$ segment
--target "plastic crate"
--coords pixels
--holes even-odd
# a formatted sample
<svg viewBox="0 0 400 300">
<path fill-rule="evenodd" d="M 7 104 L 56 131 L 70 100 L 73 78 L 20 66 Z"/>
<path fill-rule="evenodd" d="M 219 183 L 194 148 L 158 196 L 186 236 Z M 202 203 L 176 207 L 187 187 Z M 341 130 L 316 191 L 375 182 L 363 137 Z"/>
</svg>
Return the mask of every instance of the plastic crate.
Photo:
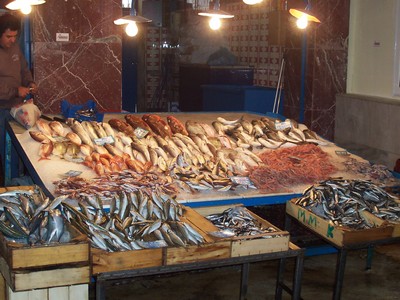
<svg viewBox="0 0 400 300">
<path fill-rule="evenodd" d="M 92 100 L 88 100 L 85 104 L 81 105 L 77 105 L 69 103 L 68 101 L 64 99 L 61 103 L 61 109 L 62 115 L 66 118 L 74 118 L 78 120 L 79 121 L 95 121 L 100 122 L 103 120 L 104 114 L 100 113 L 97 112 L 96 103 Z M 83 110 L 92 110 L 94 114 L 90 116 L 86 116 L 79 113 Z"/>
<path fill-rule="evenodd" d="M 203 111 L 244 111 L 264 113 L 273 111 L 273 108 L 276 90 L 272 88 L 256 86 L 221 85 L 220 85 L 202 85 L 203 95 Z M 279 113 L 282 113 L 283 109 L 283 103 L 281 98 L 280 108 Z M 281 96 L 283 98 L 283 92 Z"/>
</svg>

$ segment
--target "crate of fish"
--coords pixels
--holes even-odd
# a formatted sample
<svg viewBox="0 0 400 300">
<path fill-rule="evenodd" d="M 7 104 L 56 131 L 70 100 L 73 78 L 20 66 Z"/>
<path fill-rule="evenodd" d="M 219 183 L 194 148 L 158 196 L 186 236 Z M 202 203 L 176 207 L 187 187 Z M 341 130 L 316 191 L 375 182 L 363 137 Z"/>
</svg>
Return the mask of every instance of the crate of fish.
<svg viewBox="0 0 400 300">
<path fill-rule="evenodd" d="M 182 263 L 189 263 L 219 259 L 230 258 L 231 254 L 231 241 L 220 241 L 211 234 L 218 231 L 218 228 L 196 211 L 188 207 L 185 207 L 185 211 L 180 220 L 187 226 L 188 233 L 183 235 L 189 237 L 190 235 L 197 234 L 200 242 L 193 242 L 185 244 L 181 244 L 181 247 L 174 247 L 166 248 L 165 261 L 165 265 L 170 265 Z"/>
<path fill-rule="evenodd" d="M 202 230 L 198 228 L 190 221 L 193 215 L 190 209 L 178 203 L 173 196 L 164 193 L 160 190 L 156 190 L 149 187 L 142 187 L 129 191 L 121 191 L 114 193 L 109 192 L 107 208 L 103 204 L 103 200 L 97 195 L 81 195 L 79 202 L 79 207 L 73 206 L 63 203 L 65 209 L 72 218 L 68 218 L 72 223 L 89 237 L 91 245 L 92 274 L 94 275 L 106 272 L 137 269 L 181 262 L 189 257 L 187 253 L 203 247 L 212 240 Z M 201 259 L 201 255 L 193 254 L 197 259 Z M 186 254 L 179 254 L 182 250 Z"/>
<path fill-rule="evenodd" d="M 330 179 L 318 183 L 306 189 L 301 197 L 288 201 L 286 207 L 286 212 L 301 223 L 325 239 L 340 247 L 353 244 L 375 241 L 392 237 L 395 232 L 393 222 L 398 222 L 400 215 L 400 209 L 395 197 L 376 185 L 368 181 L 360 180 Z"/>
<path fill-rule="evenodd" d="M 281 230 L 266 220 L 255 214 L 243 206 L 215 206 L 195 209 L 202 215 L 212 224 L 217 227 L 217 231 L 208 230 L 209 234 L 219 239 L 231 241 L 230 257 L 235 257 L 275 252 L 284 251 L 289 250 L 289 232 Z"/>
<path fill-rule="evenodd" d="M 58 207 L 63 198 L 57 198 L 52 201 L 44 195 L 39 187 L 35 186 L 0 188 L 0 267 L 3 277 L 14 292 L 19 291 L 60 286 L 88 283 L 90 279 L 89 254 L 89 245 L 87 237 L 66 221 Z"/>
</svg>

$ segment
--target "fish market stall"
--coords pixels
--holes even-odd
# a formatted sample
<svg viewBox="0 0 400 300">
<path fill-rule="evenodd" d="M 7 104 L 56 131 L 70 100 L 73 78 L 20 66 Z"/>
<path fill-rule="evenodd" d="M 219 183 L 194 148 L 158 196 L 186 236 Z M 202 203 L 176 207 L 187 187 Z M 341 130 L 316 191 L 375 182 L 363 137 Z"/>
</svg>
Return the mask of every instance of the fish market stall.
<svg viewBox="0 0 400 300">
<path fill-rule="evenodd" d="M 298 280 L 301 276 L 302 251 L 289 242 L 289 234 L 245 210 L 234 208 L 221 210 L 220 206 L 236 204 L 248 206 L 284 203 L 308 190 L 310 184 L 339 177 L 351 180 L 359 179 L 387 184 L 396 181 L 387 170 L 375 166 L 320 137 L 304 125 L 277 115 L 269 114 L 265 115 L 241 112 L 213 113 L 105 114 L 103 122 L 71 119 L 61 122 L 57 119 L 39 120 L 34 128 L 25 130 L 12 120 L 7 125 L 7 131 L 19 155 L 34 181 L 43 188 L 49 197 L 61 200 L 66 219 L 89 238 L 91 246 L 91 271 L 99 283 L 97 293 L 100 299 L 103 295 L 102 287 L 108 279 L 117 279 L 136 276 L 238 264 L 245 265 L 253 261 L 293 257 L 298 260 L 293 291 L 295 300 L 299 293 Z M 251 228 L 249 236 L 243 236 L 233 228 L 220 228 L 218 222 L 220 215 L 225 219 L 238 211 L 243 223 L 240 228 Z M 212 207 L 198 213 L 191 208 Z M 392 234 L 390 230 L 378 232 Z"/>
</svg>

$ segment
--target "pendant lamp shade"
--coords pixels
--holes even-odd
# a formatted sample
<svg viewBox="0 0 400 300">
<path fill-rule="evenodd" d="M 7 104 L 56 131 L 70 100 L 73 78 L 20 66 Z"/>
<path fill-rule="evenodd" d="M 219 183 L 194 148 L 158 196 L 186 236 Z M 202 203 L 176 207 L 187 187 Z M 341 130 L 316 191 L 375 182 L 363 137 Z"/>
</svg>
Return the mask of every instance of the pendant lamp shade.
<svg viewBox="0 0 400 300">
<path fill-rule="evenodd" d="M 308 10 L 302 9 L 289 9 L 289 13 L 297 19 L 306 19 L 310 22 L 321 23 L 321 21 Z"/>
<path fill-rule="evenodd" d="M 20 11 L 24 14 L 28 14 L 30 13 L 32 8 L 30 7 L 33 5 L 38 5 L 43 4 L 47 1 L 41 0 L 14 0 L 6 5 L 6 8 L 12 10 L 22 10 Z"/>
<path fill-rule="evenodd" d="M 117 25 L 126 25 L 125 30 L 125 31 L 127 35 L 132 37 L 137 35 L 138 31 L 137 23 L 147 23 L 153 21 L 151 20 L 141 16 L 136 15 L 135 4 L 135 0 L 132 0 L 131 5 L 130 11 L 130 15 L 124 16 L 116 20 L 114 20 L 114 24 Z"/>
<path fill-rule="evenodd" d="M 214 18 L 224 19 L 225 18 L 232 18 L 235 16 L 231 14 L 222 10 L 220 10 L 220 7 L 219 0 L 215 0 L 214 7 L 213 9 L 210 9 L 199 12 L 198 15 L 203 16 Z"/>
</svg>

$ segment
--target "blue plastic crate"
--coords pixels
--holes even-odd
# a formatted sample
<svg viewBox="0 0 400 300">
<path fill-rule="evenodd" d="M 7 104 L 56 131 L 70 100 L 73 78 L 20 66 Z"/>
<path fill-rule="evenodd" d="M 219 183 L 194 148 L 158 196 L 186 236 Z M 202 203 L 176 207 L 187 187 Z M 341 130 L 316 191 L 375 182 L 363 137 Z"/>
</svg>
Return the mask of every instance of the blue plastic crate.
<svg viewBox="0 0 400 300">
<path fill-rule="evenodd" d="M 257 86 L 222 85 L 202 85 L 203 97 L 203 111 L 245 111 L 262 113 L 271 112 L 273 111 L 274 99 L 275 99 L 276 89 L 272 88 Z M 283 113 L 283 94 L 282 92 L 279 113 Z"/>
<path fill-rule="evenodd" d="M 81 105 L 77 105 L 71 104 L 66 100 L 64 98 L 61 102 L 61 109 L 62 115 L 66 118 L 74 118 L 80 121 L 95 121 L 100 122 L 103 120 L 104 114 L 100 113 L 97 112 L 96 103 L 92 100 L 88 100 L 85 104 Z M 84 115 L 78 113 L 82 110 L 93 110 L 94 113 L 93 116 L 84 116 Z"/>
</svg>

